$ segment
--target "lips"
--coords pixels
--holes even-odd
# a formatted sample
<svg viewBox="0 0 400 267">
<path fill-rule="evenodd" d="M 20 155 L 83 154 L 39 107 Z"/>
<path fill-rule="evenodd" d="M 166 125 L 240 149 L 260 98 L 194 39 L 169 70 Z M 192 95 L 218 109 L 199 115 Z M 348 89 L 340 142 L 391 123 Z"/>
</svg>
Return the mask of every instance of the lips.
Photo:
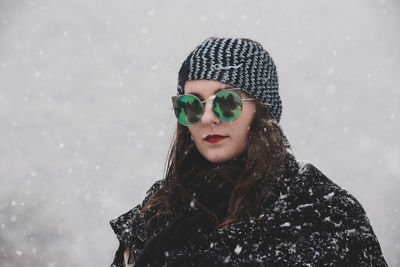
<svg viewBox="0 0 400 267">
<path fill-rule="evenodd" d="M 207 137 L 206 135 L 205 141 L 209 142 L 210 143 L 215 143 L 220 141 L 224 139 L 225 137 L 226 139 L 226 136 L 216 135 L 208 135 Z"/>
</svg>

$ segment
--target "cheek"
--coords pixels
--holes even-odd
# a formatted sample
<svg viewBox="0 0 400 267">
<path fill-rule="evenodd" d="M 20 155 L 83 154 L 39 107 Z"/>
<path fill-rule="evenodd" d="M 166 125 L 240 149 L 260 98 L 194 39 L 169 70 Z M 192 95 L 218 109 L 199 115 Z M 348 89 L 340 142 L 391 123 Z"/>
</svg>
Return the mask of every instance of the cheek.
<svg viewBox="0 0 400 267">
<path fill-rule="evenodd" d="M 196 131 L 194 127 L 195 126 L 187 126 L 188 129 L 190 134 L 193 136 L 194 135 Z"/>
<path fill-rule="evenodd" d="M 250 128 L 255 116 L 255 107 L 252 106 L 248 107 L 244 110 L 242 115 L 239 119 L 238 121 L 238 125 L 236 127 L 243 135 L 244 133 L 247 135 L 249 134 Z"/>
<path fill-rule="evenodd" d="M 237 138 L 240 139 L 241 143 L 245 145 L 247 143 L 250 130 L 255 114 L 255 107 L 250 106 L 243 114 L 243 116 L 239 119 L 238 124 L 235 128 L 236 128 Z"/>
<path fill-rule="evenodd" d="M 190 134 L 191 135 L 191 139 L 196 143 L 196 141 L 200 138 L 201 138 L 200 134 L 201 135 L 200 131 L 197 126 L 187 126 Z"/>
<path fill-rule="evenodd" d="M 235 136 L 235 142 L 237 145 L 237 146 L 242 148 L 247 146 L 248 139 L 249 133 L 249 124 L 244 124 L 246 125 L 240 125 L 243 127 L 238 128 L 237 127 L 235 132 L 234 130 Z"/>
</svg>

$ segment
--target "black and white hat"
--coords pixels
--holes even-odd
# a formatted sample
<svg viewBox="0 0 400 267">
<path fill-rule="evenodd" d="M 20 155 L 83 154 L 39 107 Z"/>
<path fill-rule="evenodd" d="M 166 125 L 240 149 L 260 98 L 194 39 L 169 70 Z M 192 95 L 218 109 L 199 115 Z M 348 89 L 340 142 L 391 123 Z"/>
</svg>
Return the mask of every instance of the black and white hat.
<svg viewBox="0 0 400 267">
<path fill-rule="evenodd" d="M 179 72 L 177 94 L 184 94 L 184 86 L 187 80 L 194 80 L 198 79 L 215 80 L 240 88 L 245 92 L 265 104 L 269 105 L 270 116 L 279 123 L 282 110 L 282 105 L 278 90 L 278 80 L 276 66 L 266 50 L 258 43 L 249 39 L 237 38 L 215 38 L 213 37 L 206 40 L 194 49 L 183 63 Z"/>
</svg>

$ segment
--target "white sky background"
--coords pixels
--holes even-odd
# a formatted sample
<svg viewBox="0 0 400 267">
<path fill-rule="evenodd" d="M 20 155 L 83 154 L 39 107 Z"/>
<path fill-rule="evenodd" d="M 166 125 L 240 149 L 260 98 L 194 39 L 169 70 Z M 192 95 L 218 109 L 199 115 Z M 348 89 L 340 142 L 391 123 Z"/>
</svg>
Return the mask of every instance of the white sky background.
<svg viewBox="0 0 400 267">
<path fill-rule="evenodd" d="M 382 246 L 384 255 L 390 266 L 400 265 L 399 196 L 400 183 L 399 110 L 400 58 L 399 47 L 400 3 L 394 0 L 322 1 L 114 1 L 77 0 L 63 1 L 26 1 L 0 0 L 0 262 L 2 267 L 19 266 L 109 266 L 119 243 L 108 224 L 109 220 L 127 211 L 142 200 L 145 192 L 154 181 L 162 177 L 165 159 L 176 122 L 170 107 L 170 96 L 176 93 L 177 73 L 181 63 L 192 49 L 209 36 L 249 37 L 258 41 L 270 52 L 278 68 L 283 108 L 281 124 L 298 159 L 310 161 L 331 179 L 352 193 L 364 206 Z"/>
</svg>

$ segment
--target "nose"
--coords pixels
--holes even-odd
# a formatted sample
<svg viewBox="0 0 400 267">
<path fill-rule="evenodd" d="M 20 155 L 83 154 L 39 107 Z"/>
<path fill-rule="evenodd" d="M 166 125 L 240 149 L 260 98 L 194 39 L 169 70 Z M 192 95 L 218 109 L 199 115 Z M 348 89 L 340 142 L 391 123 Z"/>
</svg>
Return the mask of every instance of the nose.
<svg viewBox="0 0 400 267">
<path fill-rule="evenodd" d="M 213 99 L 207 99 L 209 100 L 205 102 L 205 108 L 201 121 L 202 124 L 206 126 L 209 125 L 216 125 L 221 123 L 221 121 L 218 116 L 217 116 L 213 110 Z"/>
</svg>

